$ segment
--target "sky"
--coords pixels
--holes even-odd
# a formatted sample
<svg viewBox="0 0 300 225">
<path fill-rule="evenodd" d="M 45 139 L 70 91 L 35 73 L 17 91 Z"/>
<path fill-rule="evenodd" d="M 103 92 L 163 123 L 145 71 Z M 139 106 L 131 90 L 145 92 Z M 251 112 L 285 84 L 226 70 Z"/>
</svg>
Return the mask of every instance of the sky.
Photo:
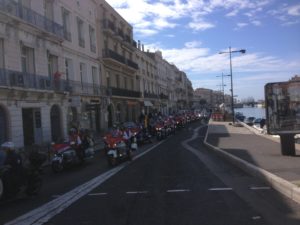
<svg viewBox="0 0 300 225">
<path fill-rule="evenodd" d="M 133 26 L 134 40 L 140 40 L 147 50 L 153 51 L 160 50 L 167 61 L 175 64 L 178 68 L 186 73 L 194 88 L 208 88 L 214 90 L 221 90 L 222 86 L 221 75 L 230 75 L 230 61 L 228 53 L 218 54 L 222 52 L 229 52 L 229 47 L 234 51 L 245 49 L 247 53 L 243 54 L 239 52 L 232 53 L 232 74 L 234 95 L 240 100 L 252 97 L 257 100 L 264 99 L 264 87 L 265 83 L 287 81 L 296 74 L 300 75 L 300 0 L 168 0 L 106 0 L 127 22 Z M 230 76 L 224 76 L 225 94 L 230 94 Z"/>
</svg>

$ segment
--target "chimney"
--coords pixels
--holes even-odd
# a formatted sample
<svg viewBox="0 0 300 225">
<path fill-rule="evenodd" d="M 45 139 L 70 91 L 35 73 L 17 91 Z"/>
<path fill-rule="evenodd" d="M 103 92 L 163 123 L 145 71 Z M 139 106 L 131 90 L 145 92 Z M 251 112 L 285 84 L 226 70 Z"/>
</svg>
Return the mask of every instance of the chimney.
<svg viewBox="0 0 300 225">
<path fill-rule="evenodd" d="M 141 43 L 139 39 L 138 42 L 138 49 L 141 50 Z"/>
<path fill-rule="evenodd" d="M 142 44 L 142 50 L 144 53 L 144 44 Z"/>
</svg>

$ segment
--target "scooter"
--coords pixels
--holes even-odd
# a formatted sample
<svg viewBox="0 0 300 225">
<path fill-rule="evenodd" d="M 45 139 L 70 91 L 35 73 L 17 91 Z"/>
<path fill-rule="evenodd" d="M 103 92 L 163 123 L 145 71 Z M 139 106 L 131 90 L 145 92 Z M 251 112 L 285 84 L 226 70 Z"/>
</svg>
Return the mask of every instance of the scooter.
<svg viewBox="0 0 300 225">
<path fill-rule="evenodd" d="M 108 164 L 111 166 L 115 166 L 119 163 L 126 160 L 132 160 L 132 147 L 135 147 L 132 144 L 130 148 L 127 144 L 126 146 L 125 140 L 121 139 L 120 141 L 120 139 L 113 142 L 111 141 L 109 146 L 108 147 L 107 156 Z M 137 145 L 136 144 L 136 149 L 137 149 Z"/>
<path fill-rule="evenodd" d="M 79 145 L 77 145 L 73 142 L 69 142 L 71 143 L 67 143 L 54 145 L 52 149 L 53 149 L 54 155 L 51 161 L 51 165 L 53 173 L 58 173 L 63 171 L 63 170 L 71 167 L 75 165 L 84 163 L 85 160 L 93 158 L 95 153 L 93 147 L 89 147 L 84 149 L 80 149 L 83 147 Z"/>
<path fill-rule="evenodd" d="M 20 194 L 24 193 L 29 196 L 37 195 L 40 191 L 43 183 L 42 178 L 42 165 L 46 160 L 46 155 L 38 152 L 34 152 L 29 155 L 29 164 L 27 167 L 23 166 L 20 171 L 16 172 L 11 166 L 7 165 L 3 166 L 0 170 L 0 200 L 8 200 L 14 198 Z"/>
</svg>

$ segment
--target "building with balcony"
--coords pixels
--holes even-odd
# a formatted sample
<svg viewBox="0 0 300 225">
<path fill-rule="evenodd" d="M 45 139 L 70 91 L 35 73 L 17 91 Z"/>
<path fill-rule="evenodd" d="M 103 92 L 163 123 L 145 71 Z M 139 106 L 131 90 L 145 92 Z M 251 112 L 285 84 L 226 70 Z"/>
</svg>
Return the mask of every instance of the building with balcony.
<svg viewBox="0 0 300 225">
<path fill-rule="evenodd" d="M 61 44 L 63 41 L 63 27 L 60 21 L 54 20 L 54 18 L 60 18 L 57 4 L 53 2 L 36 0 L 28 1 L 18 1 L 0 0 L 0 143 L 9 140 L 13 141 L 17 147 L 29 146 L 35 144 L 40 144 L 64 137 L 66 129 L 66 113 L 68 102 L 67 84 L 61 73 L 63 66 L 61 58 L 63 50 Z"/>
<path fill-rule="evenodd" d="M 138 40 L 138 46 L 136 52 L 136 56 L 139 67 L 138 74 L 137 74 L 139 82 L 140 89 L 142 94 L 142 111 L 145 113 L 149 113 L 155 111 L 159 111 L 160 103 L 159 97 L 158 80 L 158 76 L 157 71 L 156 62 L 152 54 L 149 53 L 149 51 L 145 52 L 144 50 L 144 46 Z"/>
<path fill-rule="evenodd" d="M 72 0 L 60 0 L 56 1 L 42 0 L 26 0 L 20 1 L 0 0 L 0 108 L 0 143 L 9 140 L 13 141 L 17 147 L 30 146 L 36 144 L 42 144 L 66 138 L 68 129 L 73 126 L 99 131 L 101 127 L 100 115 L 103 102 L 101 97 L 106 94 L 104 90 L 100 85 L 100 75 L 101 69 L 96 38 L 96 18 L 97 1 L 91 0 L 85 2 Z"/>
<path fill-rule="evenodd" d="M 97 42 L 97 29 L 98 25 L 97 21 L 98 15 L 97 8 L 100 1 L 90 0 L 86 1 L 66 0 L 61 0 L 58 6 L 59 16 L 63 29 L 63 39 L 62 46 L 63 54 L 57 58 L 62 60 L 62 66 L 61 70 L 62 76 L 67 82 L 69 95 L 66 120 L 68 129 L 73 126 L 90 130 L 94 132 L 99 132 L 106 128 L 104 115 L 107 106 L 106 89 L 101 83 L 101 66 L 99 58 L 101 54 Z M 48 52 L 56 57 L 56 55 L 50 51 Z"/>
<path fill-rule="evenodd" d="M 107 2 L 103 1 L 99 6 L 98 11 L 97 41 L 102 53 L 101 57 L 101 63 L 103 64 L 102 79 L 103 84 L 107 87 L 109 96 L 106 116 L 107 125 L 111 127 L 114 123 L 118 123 L 130 120 L 136 120 L 140 114 L 141 108 L 140 102 L 141 100 L 141 92 L 139 86 L 139 78 L 137 74 L 139 68 L 138 66 L 135 52 L 137 45 L 133 38 L 133 27 L 117 13 Z"/>
</svg>

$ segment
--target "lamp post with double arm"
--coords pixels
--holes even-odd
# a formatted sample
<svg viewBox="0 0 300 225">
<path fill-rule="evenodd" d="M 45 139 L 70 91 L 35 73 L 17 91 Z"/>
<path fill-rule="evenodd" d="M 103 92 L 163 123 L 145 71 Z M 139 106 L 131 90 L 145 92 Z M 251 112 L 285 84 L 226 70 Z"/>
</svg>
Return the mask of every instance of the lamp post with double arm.
<svg viewBox="0 0 300 225">
<path fill-rule="evenodd" d="M 246 52 L 246 50 L 245 49 L 235 50 L 231 50 L 231 47 L 229 47 L 229 51 L 223 52 L 219 52 L 219 54 L 229 53 L 230 59 L 230 69 L 231 85 L 231 102 L 232 118 L 232 122 L 235 123 L 234 106 L 234 101 L 233 88 L 233 84 L 232 67 L 232 53 L 240 53 L 245 54 Z"/>
</svg>

